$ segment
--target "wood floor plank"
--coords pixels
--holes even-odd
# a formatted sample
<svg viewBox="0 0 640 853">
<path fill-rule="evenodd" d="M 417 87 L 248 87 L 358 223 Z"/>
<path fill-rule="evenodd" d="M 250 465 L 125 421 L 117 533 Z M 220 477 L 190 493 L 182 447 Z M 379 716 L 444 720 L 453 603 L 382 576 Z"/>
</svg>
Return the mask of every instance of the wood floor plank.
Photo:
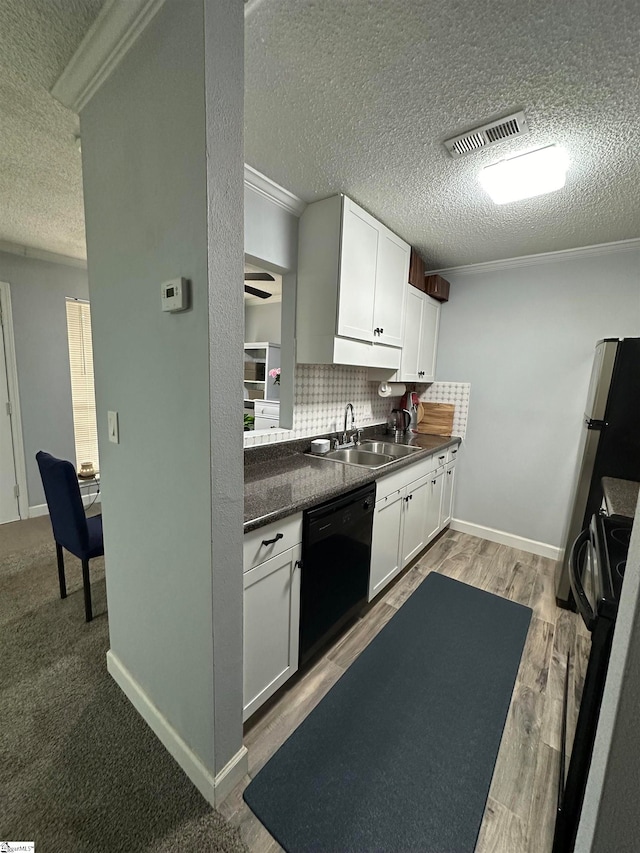
<svg viewBox="0 0 640 853">
<path fill-rule="evenodd" d="M 541 728 L 541 740 L 549 747 L 559 751 L 561 750 L 562 734 L 562 722 L 563 702 L 548 695 L 545 698 Z"/>
<path fill-rule="evenodd" d="M 516 563 L 519 561 L 513 559 L 512 550 L 506 546 L 500 545 L 491 557 L 490 573 L 489 571 L 485 588 L 488 591 L 501 596 L 506 597 L 506 592 L 514 581 L 514 574 Z"/>
<path fill-rule="evenodd" d="M 420 558 L 416 565 L 417 568 L 426 575 L 433 570 L 437 570 L 443 560 L 453 552 L 457 546 L 457 540 L 450 535 L 445 534 L 434 543 Z"/>
<path fill-rule="evenodd" d="M 426 576 L 415 565 L 394 585 L 389 592 L 382 597 L 381 601 L 394 608 L 399 609 L 424 580 Z"/>
<path fill-rule="evenodd" d="M 217 807 L 219 812 L 234 826 L 239 829 L 242 839 L 252 853 L 279 853 L 282 849 L 264 826 L 251 811 L 242 798 L 244 790 L 251 780 L 249 776 L 245 776 L 226 799 Z"/>
<path fill-rule="evenodd" d="M 504 593 L 505 597 L 511 600 L 528 606 L 530 601 L 536 575 L 536 571 L 528 564 L 517 560 L 513 565 L 511 578 L 505 589 Z"/>
<path fill-rule="evenodd" d="M 330 650 L 328 658 L 344 670 L 354 661 L 385 625 L 398 611 L 393 607 L 381 601 L 376 607 L 367 614 L 367 618 L 360 621 L 349 634 L 344 637 L 337 645 Z"/>
<path fill-rule="evenodd" d="M 560 610 L 555 623 L 554 638 L 549 675 L 547 690 L 547 695 L 553 699 L 562 701 L 564 693 L 564 686 L 566 678 L 566 669 L 567 653 L 573 650 L 576 630 L 576 614 L 566 610 Z"/>
<path fill-rule="evenodd" d="M 514 692 L 500 747 L 490 791 L 490 796 L 505 806 L 522 820 L 527 821 L 531 805 L 538 747 L 540 740 L 541 725 L 544 696 L 527 685 L 517 682 Z"/>
<path fill-rule="evenodd" d="M 529 604 L 532 608 L 536 617 L 548 622 L 555 623 L 561 611 L 555 604 L 555 578 L 553 570 L 552 561 L 541 562 L 544 558 L 539 558 L 538 562 L 540 567 L 536 572 L 531 598 Z"/>
<path fill-rule="evenodd" d="M 530 624 L 518 676 L 518 680 L 524 684 L 541 693 L 545 692 L 548 678 L 554 635 L 554 625 L 533 617 Z"/>
<path fill-rule="evenodd" d="M 525 825 L 522 820 L 503 805 L 490 797 L 487 802 L 481 828 L 475 849 L 475 853 L 525 853 L 527 842 Z"/>
<path fill-rule="evenodd" d="M 559 765 L 559 752 L 551 748 L 545 743 L 541 742 L 538 748 L 531 806 L 526 825 L 527 831 L 527 853 L 539 853 L 551 851 L 555 826 Z"/>
</svg>

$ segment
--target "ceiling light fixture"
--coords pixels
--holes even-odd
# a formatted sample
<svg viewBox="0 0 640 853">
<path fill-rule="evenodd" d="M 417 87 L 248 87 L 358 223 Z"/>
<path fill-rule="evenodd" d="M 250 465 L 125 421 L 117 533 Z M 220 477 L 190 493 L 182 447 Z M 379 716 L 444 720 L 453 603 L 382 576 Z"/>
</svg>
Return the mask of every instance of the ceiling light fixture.
<svg viewBox="0 0 640 853">
<path fill-rule="evenodd" d="M 556 145 L 549 146 L 510 158 L 484 168 L 479 175 L 479 181 L 491 198 L 497 204 L 504 204 L 549 193 L 562 188 L 565 184 L 567 171 L 570 161 L 565 149 Z"/>
</svg>

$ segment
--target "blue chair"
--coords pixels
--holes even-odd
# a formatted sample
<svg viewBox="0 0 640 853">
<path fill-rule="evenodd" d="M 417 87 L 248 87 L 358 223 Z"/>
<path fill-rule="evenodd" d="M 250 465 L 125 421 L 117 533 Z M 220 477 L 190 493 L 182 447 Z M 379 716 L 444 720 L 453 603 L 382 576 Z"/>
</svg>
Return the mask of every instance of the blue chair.
<svg viewBox="0 0 640 853">
<path fill-rule="evenodd" d="M 39 451 L 36 455 L 50 516 L 56 548 L 60 593 L 61 598 L 67 598 L 64 566 L 63 547 L 82 561 L 85 613 L 87 623 L 92 620 L 92 609 L 89 570 L 89 559 L 104 555 L 102 515 L 86 518 L 75 469 L 71 462 L 59 459 L 43 451 Z"/>
</svg>

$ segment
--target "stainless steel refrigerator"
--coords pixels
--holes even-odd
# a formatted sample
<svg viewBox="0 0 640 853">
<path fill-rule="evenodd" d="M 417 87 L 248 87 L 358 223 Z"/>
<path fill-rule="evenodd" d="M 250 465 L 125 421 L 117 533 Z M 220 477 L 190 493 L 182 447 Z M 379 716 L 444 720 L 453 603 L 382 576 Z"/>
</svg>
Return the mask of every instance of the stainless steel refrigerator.
<svg viewBox="0 0 640 853">
<path fill-rule="evenodd" d="M 605 476 L 640 481 L 640 338 L 606 339 L 597 343 L 583 424 L 577 476 L 575 481 L 572 504 L 566 529 L 564 559 L 559 565 L 556 587 L 556 599 L 559 606 L 573 607 L 567 568 L 571 547 L 580 532 L 588 526 L 591 516 L 599 510 L 602 502 L 601 478 Z"/>
</svg>

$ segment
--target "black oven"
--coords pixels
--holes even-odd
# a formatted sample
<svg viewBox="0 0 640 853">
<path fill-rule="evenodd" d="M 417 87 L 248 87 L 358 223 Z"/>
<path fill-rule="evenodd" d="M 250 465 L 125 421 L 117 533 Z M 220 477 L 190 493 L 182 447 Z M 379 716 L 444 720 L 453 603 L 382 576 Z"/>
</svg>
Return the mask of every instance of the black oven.
<svg viewBox="0 0 640 853">
<path fill-rule="evenodd" d="M 579 535 L 572 547 L 569 563 L 569 578 L 577 610 L 591 634 L 591 650 L 575 732 L 572 744 L 567 743 L 567 722 L 569 658 L 567 662 L 567 682 L 565 686 L 562 741 L 558 793 L 558 807 L 553 848 L 553 853 L 571 853 L 574 847 L 591 759 L 610 654 L 632 525 L 632 519 L 610 518 L 600 512 L 592 517 L 588 528 Z"/>
</svg>

